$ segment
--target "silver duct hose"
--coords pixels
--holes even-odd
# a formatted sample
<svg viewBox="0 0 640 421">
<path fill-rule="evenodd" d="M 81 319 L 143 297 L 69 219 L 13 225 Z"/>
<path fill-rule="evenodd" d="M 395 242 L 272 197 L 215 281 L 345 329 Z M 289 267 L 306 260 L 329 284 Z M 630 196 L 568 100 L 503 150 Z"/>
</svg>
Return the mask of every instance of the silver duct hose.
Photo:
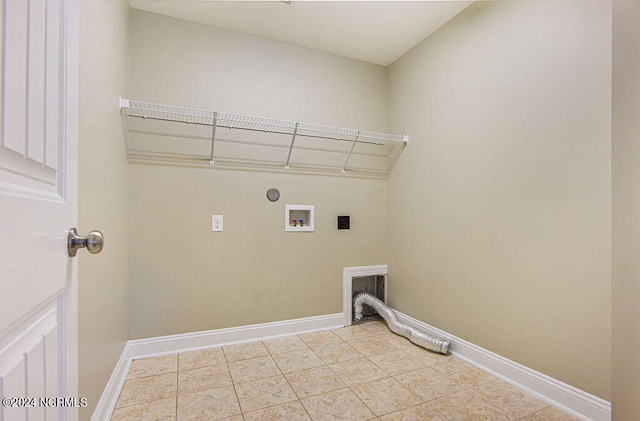
<svg viewBox="0 0 640 421">
<path fill-rule="evenodd" d="M 363 303 L 371 306 L 386 322 L 391 331 L 408 339 L 415 344 L 429 350 L 443 354 L 448 354 L 449 339 L 434 337 L 418 330 L 413 327 L 398 321 L 395 312 L 387 306 L 379 299 L 368 293 L 358 293 L 353 297 L 354 311 L 354 317 L 357 322 L 363 320 Z"/>
</svg>

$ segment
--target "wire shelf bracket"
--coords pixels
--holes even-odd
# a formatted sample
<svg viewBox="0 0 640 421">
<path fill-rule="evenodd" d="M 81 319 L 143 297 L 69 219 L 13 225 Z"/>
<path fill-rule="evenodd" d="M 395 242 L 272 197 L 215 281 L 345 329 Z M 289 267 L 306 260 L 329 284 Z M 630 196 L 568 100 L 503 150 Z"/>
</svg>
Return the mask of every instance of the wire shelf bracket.
<svg viewBox="0 0 640 421">
<path fill-rule="evenodd" d="M 296 123 L 291 142 L 289 149 L 287 160 L 285 165 L 285 169 L 287 172 L 290 168 L 289 166 L 291 155 L 293 148 L 298 129 L 298 123 Z"/>
<path fill-rule="evenodd" d="M 212 131 L 211 145 L 210 160 L 209 162 L 210 166 L 214 166 L 214 152 L 215 138 L 217 123 L 217 113 L 214 112 L 214 115 L 212 125 L 213 126 Z"/>
<path fill-rule="evenodd" d="M 360 135 L 360 131 L 358 131 L 358 133 L 354 139 L 348 155 L 344 164 L 342 168 L 341 173 L 344 174 L 346 173 L 346 168 L 349 160 L 357 143 L 358 139 Z"/>
<path fill-rule="evenodd" d="M 240 168 L 263 168 L 275 171 L 277 167 L 286 170 L 319 173 L 329 173 L 379 178 L 387 178 L 409 140 L 409 135 L 393 134 L 254 116 L 153 103 L 121 98 L 119 104 L 127 139 L 127 148 L 130 161 L 178 161 L 193 164 L 208 162 L 209 166 L 224 166 Z M 194 139 L 210 140 L 210 150 L 206 151 L 193 147 Z M 234 133 L 238 131 L 255 132 L 240 139 Z M 274 140 L 273 135 L 288 135 L 290 140 Z M 207 126 L 211 128 L 208 136 L 201 131 Z M 286 155 L 276 151 L 286 149 Z M 177 139 L 183 139 L 182 147 Z M 280 153 L 280 165 L 276 164 Z M 175 125 L 182 122 L 185 126 Z"/>
</svg>

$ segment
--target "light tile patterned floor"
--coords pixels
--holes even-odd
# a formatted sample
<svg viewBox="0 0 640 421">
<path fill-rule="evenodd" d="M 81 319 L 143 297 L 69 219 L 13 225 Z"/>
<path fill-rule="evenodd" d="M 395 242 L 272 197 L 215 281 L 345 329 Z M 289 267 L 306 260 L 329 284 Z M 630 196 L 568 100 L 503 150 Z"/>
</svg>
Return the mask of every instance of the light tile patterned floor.
<svg viewBox="0 0 640 421">
<path fill-rule="evenodd" d="M 229 421 L 378 420 L 382 421 L 421 420 L 515 420 L 540 421 L 577 419 L 457 358 L 429 352 L 390 332 L 385 323 L 376 321 L 339 329 L 143 359 L 133 361 L 111 420 L 220 420 Z"/>
</svg>

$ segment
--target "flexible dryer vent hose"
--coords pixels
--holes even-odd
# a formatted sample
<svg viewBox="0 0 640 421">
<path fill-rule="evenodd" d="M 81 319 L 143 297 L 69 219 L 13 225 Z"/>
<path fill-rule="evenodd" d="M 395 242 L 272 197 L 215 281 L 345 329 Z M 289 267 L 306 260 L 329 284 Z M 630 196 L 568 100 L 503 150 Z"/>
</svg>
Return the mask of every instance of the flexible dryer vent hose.
<svg viewBox="0 0 640 421">
<path fill-rule="evenodd" d="M 354 311 L 354 317 L 357 322 L 363 320 L 363 303 L 371 306 L 386 322 L 391 331 L 397 334 L 405 337 L 415 344 L 429 350 L 443 354 L 447 354 L 449 345 L 449 340 L 444 338 L 434 337 L 426 333 L 420 331 L 406 324 L 399 322 L 394 311 L 383 303 L 381 300 L 370 294 L 366 293 L 358 293 L 353 297 Z"/>
</svg>

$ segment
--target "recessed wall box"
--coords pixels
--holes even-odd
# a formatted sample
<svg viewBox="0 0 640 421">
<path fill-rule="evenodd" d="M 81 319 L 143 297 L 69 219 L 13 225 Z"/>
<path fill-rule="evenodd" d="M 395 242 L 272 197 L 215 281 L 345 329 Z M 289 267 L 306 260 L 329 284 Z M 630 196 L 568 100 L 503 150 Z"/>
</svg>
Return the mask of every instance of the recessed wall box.
<svg viewBox="0 0 640 421">
<path fill-rule="evenodd" d="M 304 232 L 314 232 L 314 205 L 291 205 L 287 204 L 285 207 L 285 231 Z"/>
<path fill-rule="evenodd" d="M 375 296 L 375 297 L 386 303 L 386 275 L 372 275 L 368 276 L 360 276 L 352 278 L 352 289 L 351 293 L 352 297 L 361 292 L 365 292 Z M 363 314 L 366 316 L 371 316 L 377 313 L 376 311 L 368 305 L 363 305 Z"/>
<path fill-rule="evenodd" d="M 339 230 L 346 229 L 350 229 L 350 216 L 346 215 L 348 216 L 338 216 L 337 219 L 337 226 Z"/>
</svg>

